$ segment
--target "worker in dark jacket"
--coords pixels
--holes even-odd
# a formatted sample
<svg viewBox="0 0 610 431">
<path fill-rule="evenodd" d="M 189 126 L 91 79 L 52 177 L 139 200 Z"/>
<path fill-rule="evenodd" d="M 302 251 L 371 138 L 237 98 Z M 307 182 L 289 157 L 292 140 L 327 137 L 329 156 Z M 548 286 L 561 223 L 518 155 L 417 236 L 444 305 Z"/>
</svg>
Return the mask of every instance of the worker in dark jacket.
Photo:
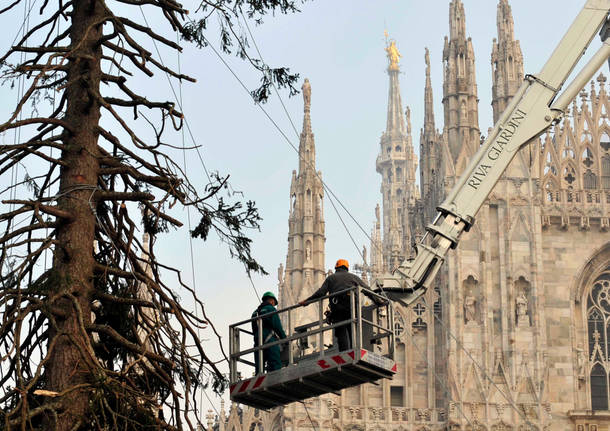
<svg viewBox="0 0 610 431">
<path fill-rule="evenodd" d="M 282 339 L 287 338 L 277 313 L 266 317 L 262 317 L 262 345 L 269 343 Z M 280 355 L 280 345 L 276 345 L 263 349 L 263 363 L 267 365 L 265 368 L 267 372 L 277 370 L 282 367 Z M 262 302 L 252 314 L 252 318 L 275 312 L 278 302 L 276 297 L 273 292 L 265 292 L 262 298 Z M 252 328 L 254 336 L 254 347 L 259 345 L 258 319 L 252 321 Z M 259 352 L 255 351 L 255 363 L 256 373 L 259 374 L 263 372 L 263 368 L 259 362 Z"/>
<path fill-rule="evenodd" d="M 321 287 L 308 298 L 298 303 L 303 307 L 308 301 L 348 289 L 357 286 L 361 286 L 368 290 L 369 288 L 363 280 L 355 274 L 349 273 L 349 264 L 347 260 L 343 259 L 339 259 L 336 263 L 335 268 L 335 273 L 328 276 L 323 283 Z M 344 294 L 336 295 L 330 298 L 330 314 L 329 319 L 331 323 L 335 323 L 351 319 L 350 306 L 350 297 L 348 291 Z M 351 324 L 346 324 L 335 328 L 334 332 L 337 339 L 339 351 L 344 351 L 350 349 L 352 345 L 351 334 Z M 363 289 L 363 293 L 371 298 L 378 305 L 384 303 Z"/>
</svg>

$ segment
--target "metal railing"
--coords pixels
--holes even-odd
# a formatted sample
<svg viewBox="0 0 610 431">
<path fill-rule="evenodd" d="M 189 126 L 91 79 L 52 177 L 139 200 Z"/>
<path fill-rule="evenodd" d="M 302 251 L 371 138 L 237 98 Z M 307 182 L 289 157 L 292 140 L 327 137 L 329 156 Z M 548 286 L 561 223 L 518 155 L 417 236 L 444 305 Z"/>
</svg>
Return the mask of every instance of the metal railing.
<svg viewBox="0 0 610 431">
<path fill-rule="evenodd" d="M 284 346 L 283 368 L 297 365 L 300 361 L 313 358 L 318 359 L 338 352 L 335 341 L 332 347 L 325 345 L 324 340 L 332 340 L 332 331 L 341 326 L 350 325 L 351 349 L 357 350 L 362 349 L 371 350 L 372 346 L 377 346 L 377 353 L 394 360 L 394 320 L 392 303 L 386 297 L 364 288 L 357 286 L 306 303 L 304 307 L 297 305 L 291 306 L 235 323 L 229 327 L 229 346 L 230 378 L 231 384 L 242 379 L 236 367 L 240 363 L 252 367 L 256 374 L 261 374 L 264 368 L 263 351 L 274 346 Z M 335 297 L 348 294 L 351 314 L 348 320 L 337 322 L 327 322 L 325 311 L 328 303 Z M 263 320 L 271 317 L 277 314 L 285 325 L 286 338 L 265 343 L 263 339 Z M 306 322 L 297 322 L 299 316 L 306 314 L 305 310 L 315 304 L 317 308 L 317 320 Z M 254 370 L 255 363 L 248 359 L 253 354 L 258 356 L 259 370 Z M 318 338 L 314 348 L 309 348 L 312 337 Z M 258 341 L 254 343 L 255 331 Z M 296 322 L 302 326 L 295 326 Z M 241 343 L 248 343 L 247 347 Z M 365 303 L 372 302 L 371 306 Z"/>
</svg>

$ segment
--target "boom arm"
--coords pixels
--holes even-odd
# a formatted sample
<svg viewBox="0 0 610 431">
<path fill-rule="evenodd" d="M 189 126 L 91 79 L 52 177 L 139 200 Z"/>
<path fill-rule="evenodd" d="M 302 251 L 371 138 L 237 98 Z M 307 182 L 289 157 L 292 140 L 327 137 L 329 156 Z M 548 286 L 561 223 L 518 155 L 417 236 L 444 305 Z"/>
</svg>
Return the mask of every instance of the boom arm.
<svg viewBox="0 0 610 431">
<path fill-rule="evenodd" d="M 477 212 L 519 149 L 538 137 L 555 121 L 562 117 L 567 107 L 601 66 L 610 56 L 610 40 L 605 40 L 599 50 L 561 95 L 557 97 L 560 90 L 596 34 L 606 22 L 610 9 L 610 0 L 588 0 L 543 68 L 539 75 L 528 75 L 497 123 L 443 203 L 437 208 L 439 212 L 433 223 L 426 228 L 428 232 L 417 246 L 416 259 L 403 262 L 394 274 L 396 278 L 383 280 L 383 289 L 411 293 L 406 302 L 411 303 L 429 288 L 449 249 L 457 246 L 461 234 L 472 226 Z M 601 34 L 605 39 L 607 24 Z M 425 241 L 428 235 L 432 236 L 429 242 Z"/>
</svg>

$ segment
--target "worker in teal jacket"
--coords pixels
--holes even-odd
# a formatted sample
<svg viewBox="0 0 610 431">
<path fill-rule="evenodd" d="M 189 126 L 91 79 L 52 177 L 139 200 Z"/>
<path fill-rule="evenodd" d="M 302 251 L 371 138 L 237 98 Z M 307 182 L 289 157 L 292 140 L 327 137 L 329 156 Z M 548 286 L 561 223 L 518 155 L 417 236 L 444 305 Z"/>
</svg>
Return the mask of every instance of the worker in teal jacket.
<svg viewBox="0 0 610 431">
<path fill-rule="evenodd" d="M 262 317 L 262 339 L 263 345 L 269 343 L 282 339 L 287 338 L 277 313 L 266 317 Z M 282 366 L 280 355 L 280 345 L 276 345 L 263 349 L 263 361 L 266 366 L 265 368 L 267 372 L 280 369 Z M 265 292 L 262 298 L 262 302 L 252 314 L 252 318 L 275 312 L 278 302 L 276 297 L 273 292 Z M 254 347 L 258 346 L 259 340 L 258 325 L 257 320 L 252 320 L 252 328 L 254 336 Z M 256 373 L 259 374 L 263 371 L 259 363 L 259 351 L 255 352 L 255 363 Z"/>
</svg>

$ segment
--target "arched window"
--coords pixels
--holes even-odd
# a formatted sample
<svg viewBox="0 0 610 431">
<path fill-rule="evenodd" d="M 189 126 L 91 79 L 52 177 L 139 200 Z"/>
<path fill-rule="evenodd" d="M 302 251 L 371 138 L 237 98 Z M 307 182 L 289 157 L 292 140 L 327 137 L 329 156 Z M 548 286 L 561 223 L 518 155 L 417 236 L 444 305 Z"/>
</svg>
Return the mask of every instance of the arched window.
<svg viewBox="0 0 610 431">
<path fill-rule="evenodd" d="M 563 158 L 565 159 L 570 158 L 574 159 L 575 157 L 574 151 L 570 148 L 569 147 L 565 147 L 563 153 Z"/>
<path fill-rule="evenodd" d="M 583 164 L 586 168 L 592 168 L 590 167 L 594 165 L 594 155 L 591 149 L 587 147 L 584 151 L 583 151 L 581 160 Z"/>
<path fill-rule="evenodd" d="M 318 197 L 317 208 L 320 214 L 320 218 L 323 219 L 324 210 L 323 197 L 322 195 L 318 195 Z"/>
<path fill-rule="evenodd" d="M 508 78 L 513 78 L 514 70 L 514 64 L 513 57 L 511 56 L 509 56 L 508 61 Z"/>
<path fill-rule="evenodd" d="M 546 157 L 546 161 L 544 170 L 544 174 L 546 175 L 550 174 L 555 175 L 557 175 L 557 170 L 553 162 L 553 160 L 550 152 L 547 152 Z"/>
<path fill-rule="evenodd" d="M 312 194 L 310 189 L 307 189 L 306 194 L 306 210 L 307 214 L 311 214 L 312 210 Z"/>
<path fill-rule="evenodd" d="M 583 175 L 583 179 L 584 189 L 596 189 L 597 187 L 597 179 L 595 174 L 589 169 L 587 169 Z"/>
<path fill-rule="evenodd" d="M 606 130 L 601 136 L 600 139 L 600 144 L 601 148 L 605 151 L 609 151 L 610 149 L 610 136 Z"/>
<path fill-rule="evenodd" d="M 572 143 L 572 139 L 568 130 L 566 130 L 565 133 L 565 142 L 564 149 L 562 155 L 564 159 L 570 158 L 575 159 L 575 153 L 573 149 Z"/>
<path fill-rule="evenodd" d="M 465 58 L 463 53 L 460 53 L 458 59 L 458 76 L 460 77 L 464 77 L 465 75 Z"/>
<path fill-rule="evenodd" d="M 591 401 L 591 410 L 608 410 L 609 389 L 608 378 L 608 370 L 610 366 L 610 361 L 607 355 L 609 347 L 608 332 L 610 328 L 610 265 L 593 282 L 587 297 L 587 324 L 589 369 Z"/>
<path fill-rule="evenodd" d="M 588 123 L 586 119 L 583 119 L 583 130 L 581 136 L 581 142 L 584 142 L 589 139 L 588 138 L 590 132 L 589 131 L 589 127 Z"/>
<path fill-rule="evenodd" d="M 546 201 L 549 202 L 553 202 L 554 200 L 554 189 L 553 185 L 551 181 L 548 181 L 545 186 L 545 191 Z"/>
<path fill-rule="evenodd" d="M 598 363 L 593 367 L 590 375 L 591 383 L 591 398 L 592 410 L 608 410 L 607 385 L 607 377 L 606 372 L 602 365 Z"/>
<path fill-rule="evenodd" d="M 405 328 L 405 325 L 403 317 L 398 313 L 397 313 L 394 320 L 394 332 L 396 337 L 400 337 L 403 333 Z"/>
<path fill-rule="evenodd" d="M 610 155 L 605 155 L 602 159 L 602 188 L 606 189 L 610 189 Z"/>
<path fill-rule="evenodd" d="M 259 422 L 252 422 L 250 426 L 249 431 L 262 431 L 263 429 L 262 424 Z"/>
<path fill-rule="evenodd" d="M 397 167 L 396 170 L 396 181 L 400 182 L 401 180 L 402 182 L 402 169 L 399 167 Z"/>
</svg>

